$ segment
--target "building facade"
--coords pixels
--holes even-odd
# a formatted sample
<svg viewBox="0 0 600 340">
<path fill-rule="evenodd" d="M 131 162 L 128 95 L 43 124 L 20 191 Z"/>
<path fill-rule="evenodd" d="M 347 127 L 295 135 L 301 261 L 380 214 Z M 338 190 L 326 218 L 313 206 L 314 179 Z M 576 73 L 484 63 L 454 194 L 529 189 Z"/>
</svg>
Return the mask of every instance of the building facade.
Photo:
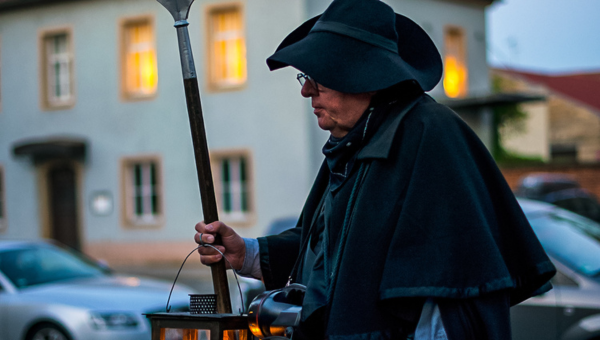
<svg viewBox="0 0 600 340">
<path fill-rule="evenodd" d="M 155 0 L 101 0 L 53 1 L 0 0 L 0 238 L 53 238 L 116 265 L 181 260 L 193 247 L 194 224 L 203 218 L 183 88 L 176 35 L 171 15 Z M 295 70 L 289 68 L 271 73 L 264 62 L 286 35 L 306 19 L 324 11 L 328 1 L 306 0 L 302 1 L 258 0 L 248 1 L 196 0 L 189 13 L 190 35 L 198 75 L 220 219 L 234 227 L 242 236 L 258 237 L 273 219 L 298 215 L 323 157 L 320 150 L 328 135 L 316 126 L 309 101 L 301 97 Z M 385 2 L 418 23 L 430 34 L 445 58 L 445 78 L 430 94 L 440 101 L 486 96 L 489 90 L 485 43 L 485 7 L 492 1 L 390 0 Z M 460 113 L 486 141 L 488 115 L 485 109 L 471 107 Z"/>
</svg>

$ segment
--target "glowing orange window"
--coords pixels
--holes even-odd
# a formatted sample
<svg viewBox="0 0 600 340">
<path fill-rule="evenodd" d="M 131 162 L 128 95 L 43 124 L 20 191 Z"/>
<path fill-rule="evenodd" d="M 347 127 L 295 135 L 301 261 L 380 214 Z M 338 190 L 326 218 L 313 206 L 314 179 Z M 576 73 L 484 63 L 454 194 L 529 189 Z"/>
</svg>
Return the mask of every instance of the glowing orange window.
<svg viewBox="0 0 600 340">
<path fill-rule="evenodd" d="M 458 98 L 466 96 L 468 93 L 468 70 L 466 56 L 466 43 L 464 33 L 462 29 L 455 27 L 448 27 L 445 32 L 445 45 L 444 68 L 444 77 L 443 84 L 446 95 L 451 98 Z"/>
<path fill-rule="evenodd" d="M 152 23 L 150 19 L 141 19 L 139 20 L 126 21 L 123 28 L 123 81 L 125 96 L 131 98 L 148 96 L 154 94 L 156 91 L 158 79 L 153 27 Z"/>
<path fill-rule="evenodd" d="M 216 89 L 224 89 L 237 87 L 244 84 L 247 78 L 246 61 L 246 48 L 243 27 L 243 18 L 241 6 L 237 5 L 230 5 L 223 7 L 216 7 L 209 10 L 208 20 L 209 30 L 209 79 L 211 88 Z"/>
</svg>

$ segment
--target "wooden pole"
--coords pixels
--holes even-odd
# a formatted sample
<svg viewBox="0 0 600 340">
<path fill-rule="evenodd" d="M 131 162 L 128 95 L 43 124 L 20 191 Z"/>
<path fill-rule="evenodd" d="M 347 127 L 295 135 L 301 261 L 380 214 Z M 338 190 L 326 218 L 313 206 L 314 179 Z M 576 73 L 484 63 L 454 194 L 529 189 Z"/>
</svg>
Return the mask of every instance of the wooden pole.
<svg viewBox="0 0 600 340">
<path fill-rule="evenodd" d="M 218 220 L 218 215 L 208 149 L 197 77 L 189 38 L 187 17 L 193 0 L 157 0 L 174 16 L 177 32 L 184 83 L 185 94 L 189 119 L 201 199 L 204 218 L 204 222 L 208 224 Z M 217 296 L 217 313 L 232 313 L 231 303 L 224 259 L 212 265 L 211 269 L 214 291 Z M 214 244 L 222 244 L 217 234 Z"/>
</svg>

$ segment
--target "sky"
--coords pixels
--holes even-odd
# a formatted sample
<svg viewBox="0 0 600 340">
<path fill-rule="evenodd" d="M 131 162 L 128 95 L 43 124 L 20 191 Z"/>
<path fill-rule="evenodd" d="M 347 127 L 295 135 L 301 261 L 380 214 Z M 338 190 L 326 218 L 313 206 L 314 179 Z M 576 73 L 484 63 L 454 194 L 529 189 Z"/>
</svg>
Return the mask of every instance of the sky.
<svg viewBox="0 0 600 340">
<path fill-rule="evenodd" d="M 491 66 L 503 68 L 513 68 L 548 73 L 570 73 L 596 71 L 600 72 L 600 0 L 499 0 L 487 8 L 488 59 Z"/>
</svg>

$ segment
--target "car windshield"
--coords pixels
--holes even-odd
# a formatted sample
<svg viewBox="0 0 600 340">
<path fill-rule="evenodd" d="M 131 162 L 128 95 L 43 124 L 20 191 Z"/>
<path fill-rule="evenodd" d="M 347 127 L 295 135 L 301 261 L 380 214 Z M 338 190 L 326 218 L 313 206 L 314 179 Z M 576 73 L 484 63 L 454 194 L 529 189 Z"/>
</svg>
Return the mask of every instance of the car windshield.
<svg viewBox="0 0 600 340">
<path fill-rule="evenodd" d="M 104 271 L 101 267 L 97 266 L 90 261 L 75 254 L 58 248 L 50 247 L 29 247 L 27 248 L 12 249 L 0 252 L 0 271 L 13 282 L 16 287 L 23 288 L 40 284 L 70 279 L 103 275 Z"/>
<path fill-rule="evenodd" d="M 548 253 L 556 257 L 564 262 L 573 269 L 587 276 L 596 276 L 600 274 L 600 226 L 592 221 L 587 219 L 550 212 L 551 213 L 533 213 L 527 214 L 531 225 L 544 248 Z"/>
</svg>

